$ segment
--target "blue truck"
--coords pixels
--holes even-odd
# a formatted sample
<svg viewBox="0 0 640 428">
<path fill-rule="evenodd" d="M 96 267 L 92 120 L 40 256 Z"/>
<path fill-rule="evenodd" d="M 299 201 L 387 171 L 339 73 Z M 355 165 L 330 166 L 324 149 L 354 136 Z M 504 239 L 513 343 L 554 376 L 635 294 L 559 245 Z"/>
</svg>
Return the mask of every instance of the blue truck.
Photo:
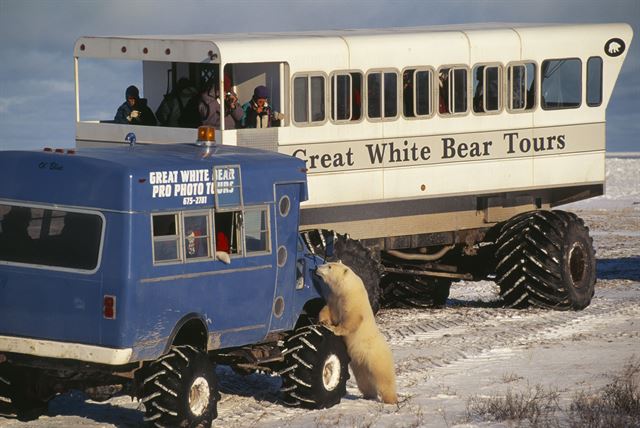
<svg viewBox="0 0 640 428">
<path fill-rule="evenodd" d="M 39 415 L 52 397 L 71 388 L 84 390 L 94 399 L 106 398 L 115 393 L 128 393 L 144 403 L 146 421 L 157 426 L 207 426 L 217 415 L 218 391 L 214 364 L 224 363 L 240 371 L 267 370 L 281 374 L 284 402 L 318 409 L 336 404 L 346 392 L 348 358 L 343 342 L 315 322 L 323 304 L 322 285 L 312 272 L 323 260 L 299 233 L 299 204 L 307 199 L 306 172 L 303 160 L 273 152 L 201 142 L 195 144 L 157 145 L 123 144 L 117 148 L 47 149 L 40 151 L 9 151 L 0 153 L 0 384 L 0 412 L 28 420 Z"/>
</svg>

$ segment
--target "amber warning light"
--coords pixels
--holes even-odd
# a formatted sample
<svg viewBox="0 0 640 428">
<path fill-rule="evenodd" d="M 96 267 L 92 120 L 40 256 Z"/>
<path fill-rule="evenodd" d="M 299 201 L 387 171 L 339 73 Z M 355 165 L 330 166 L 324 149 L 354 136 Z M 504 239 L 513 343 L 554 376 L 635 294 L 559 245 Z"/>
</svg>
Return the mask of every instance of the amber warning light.
<svg viewBox="0 0 640 428">
<path fill-rule="evenodd" d="M 208 126 L 202 126 L 198 128 L 198 140 L 197 140 L 199 144 L 205 144 L 207 145 L 215 143 L 215 131 L 214 127 Z"/>
</svg>

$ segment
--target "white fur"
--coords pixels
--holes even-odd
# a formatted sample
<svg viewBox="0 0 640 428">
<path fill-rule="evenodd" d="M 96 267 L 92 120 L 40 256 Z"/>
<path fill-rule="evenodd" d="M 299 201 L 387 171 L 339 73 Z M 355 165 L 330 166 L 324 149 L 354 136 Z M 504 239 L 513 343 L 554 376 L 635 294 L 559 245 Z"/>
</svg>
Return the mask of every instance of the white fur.
<svg viewBox="0 0 640 428">
<path fill-rule="evenodd" d="M 397 399 L 394 364 L 391 350 L 376 325 L 373 312 L 370 306 L 368 296 L 362 280 L 347 266 L 338 262 L 324 264 L 317 269 L 317 273 L 329 287 L 330 292 L 327 298 L 327 304 L 321 311 L 319 315 L 319 321 L 324 324 L 338 336 L 343 336 L 351 362 L 351 367 L 360 390 L 366 398 L 375 398 L 379 395 L 384 403 L 397 403 Z"/>
</svg>

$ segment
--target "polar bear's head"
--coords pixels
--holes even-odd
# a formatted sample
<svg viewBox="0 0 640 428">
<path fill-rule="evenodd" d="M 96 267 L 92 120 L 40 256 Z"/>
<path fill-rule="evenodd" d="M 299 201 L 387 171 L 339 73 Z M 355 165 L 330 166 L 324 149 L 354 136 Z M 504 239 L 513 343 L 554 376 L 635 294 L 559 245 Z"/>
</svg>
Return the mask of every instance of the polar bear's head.
<svg viewBox="0 0 640 428">
<path fill-rule="evenodd" d="M 316 269 L 316 274 L 322 278 L 332 292 L 337 294 L 341 294 L 355 289 L 364 288 L 362 281 L 349 267 L 339 261 L 337 262 L 331 262 L 323 264 Z"/>
</svg>

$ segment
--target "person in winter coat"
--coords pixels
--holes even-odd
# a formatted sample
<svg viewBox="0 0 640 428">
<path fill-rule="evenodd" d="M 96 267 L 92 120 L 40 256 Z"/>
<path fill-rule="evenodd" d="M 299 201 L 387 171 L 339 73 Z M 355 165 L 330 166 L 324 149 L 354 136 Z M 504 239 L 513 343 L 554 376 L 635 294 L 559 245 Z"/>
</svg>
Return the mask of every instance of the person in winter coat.
<svg viewBox="0 0 640 428">
<path fill-rule="evenodd" d="M 200 100 L 198 107 L 202 125 L 210 125 L 219 128 L 220 124 L 221 110 L 218 91 L 215 83 L 215 79 L 211 79 L 208 83 L 205 90 L 200 95 Z M 243 113 L 237 101 L 237 97 L 233 91 L 230 90 L 225 93 L 225 106 L 224 129 L 235 129 L 237 124 L 242 119 Z"/>
<path fill-rule="evenodd" d="M 197 94 L 197 91 L 188 78 L 183 77 L 178 81 L 176 86 L 170 94 L 166 95 L 156 111 L 156 116 L 160 124 L 165 126 L 176 127 L 180 126 L 180 117 L 185 107 L 191 98 Z"/>
<path fill-rule="evenodd" d="M 252 98 L 249 102 L 245 103 L 242 107 L 244 114 L 242 121 L 243 128 L 265 128 L 273 126 L 273 121 L 280 120 L 282 115 L 281 114 L 272 112 L 270 105 L 268 103 L 268 90 L 266 86 L 260 85 L 254 89 L 254 93 Z"/>
<path fill-rule="evenodd" d="M 157 124 L 157 121 L 151 109 L 147 105 L 147 100 L 139 97 L 139 91 L 137 87 L 132 85 L 125 90 L 125 101 L 118 109 L 114 119 L 114 123 L 141 125 L 147 125 L 152 126 Z"/>
</svg>

